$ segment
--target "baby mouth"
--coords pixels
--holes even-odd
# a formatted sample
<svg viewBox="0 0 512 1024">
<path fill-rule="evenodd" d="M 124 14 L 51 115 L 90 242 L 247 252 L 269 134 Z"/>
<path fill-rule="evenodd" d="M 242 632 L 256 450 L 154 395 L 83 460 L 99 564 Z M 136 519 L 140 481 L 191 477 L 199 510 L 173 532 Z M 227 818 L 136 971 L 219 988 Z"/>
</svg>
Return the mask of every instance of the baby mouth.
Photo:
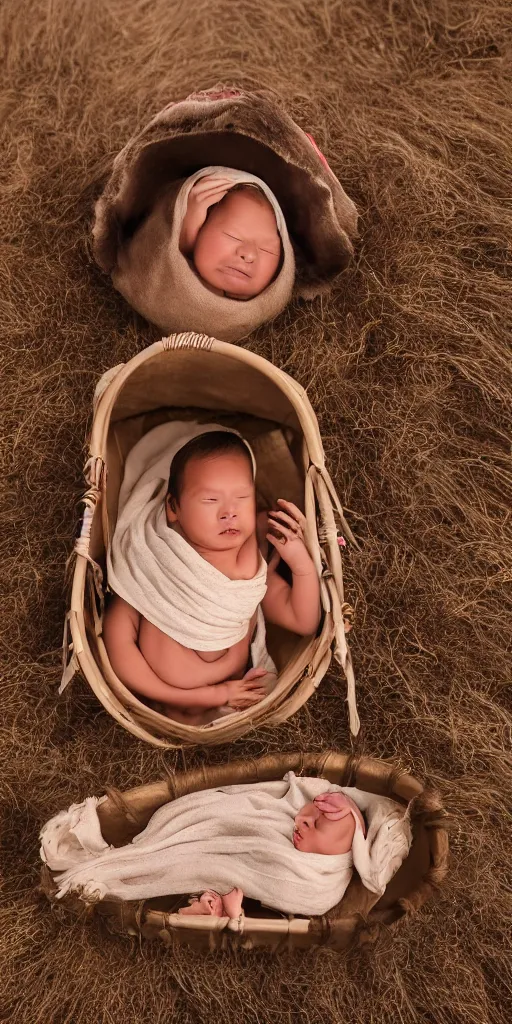
<svg viewBox="0 0 512 1024">
<path fill-rule="evenodd" d="M 241 532 L 238 529 L 234 528 L 229 528 L 221 532 L 221 535 L 237 535 Z"/>
<path fill-rule="evenodd" d="M 228 266 L 224 268 L 224 272 L 229 275 L 233 275 L 237 278 L 241 278 L 243 277 L 248 278 L 252 275 L 236 267 Z"/>
<path fill-rule="evenodd" d="M 293 836 L 292 841 L 293 841 L 293 845 L 296 846 L 302 840 L 302 836 L 298 828 L 294 828 Z"/>
</svg>

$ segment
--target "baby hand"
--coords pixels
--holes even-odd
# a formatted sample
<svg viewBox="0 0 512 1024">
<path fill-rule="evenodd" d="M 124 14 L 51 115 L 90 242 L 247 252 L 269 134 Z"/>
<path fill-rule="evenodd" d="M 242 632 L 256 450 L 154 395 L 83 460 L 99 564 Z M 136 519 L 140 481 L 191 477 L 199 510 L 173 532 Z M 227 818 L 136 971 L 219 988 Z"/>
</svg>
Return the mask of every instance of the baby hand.
<svg viewBox="0 0 512 1024">
<path fill-rule="evenodd" d="M 363 834 L 366 835 L 366 827 L 362 813 L 353 800 L 342 793 L 334 792 L 326 792 L 315 798 L 314 803 L 327 819 L 337 821 L 353 813 L 360 824 Z"/>
<path fill-rule="evenodd" d="M 187 211 L 183 221 L 180 238 L 180 248 L 183 253 L 190 254 L 194 248 L 198 233 L 205 221 L 209 207 L 219 202 L 227 193 L 234 183 L 230 178 L 213 175 L 206 175 L 195 183 L 190 192 L 188 198 Z"/>
<path fill-rule="evenodd" d="M 264 668 L 252 668 L 244 675 L 243 679 L 237 680 L 228 680 L 224 685 L 226 685 L 228 694 L 226 704 L 235 710 L 242 710 L 262 700 L 266 695 L 266 688 L 262 678 L 268 674 Z"/>
<path fill-rule="evenodd" d="M 296 505 L 283 499 L 278 499 L 279 510 L 268 512 L 268 525 L 275 533 L 268 532 L 266 536 L 276 549 L 270 563 L 269 568 L 275 569 L 281 557 L 286 562 L 294 575 L 310 575 L 314 571 L 314 565 L 305 545 L 304 534 L 306 523 L 306 518 Z"/>
<path fill-rule="evenodd" d="M 314 801 L 315 806 L 330 820 L 340 820 L 344 817 L 350 814 L 350 807 L 347 798 L 343 793 L 327 792 L 315 798 Z"/>
</svg>

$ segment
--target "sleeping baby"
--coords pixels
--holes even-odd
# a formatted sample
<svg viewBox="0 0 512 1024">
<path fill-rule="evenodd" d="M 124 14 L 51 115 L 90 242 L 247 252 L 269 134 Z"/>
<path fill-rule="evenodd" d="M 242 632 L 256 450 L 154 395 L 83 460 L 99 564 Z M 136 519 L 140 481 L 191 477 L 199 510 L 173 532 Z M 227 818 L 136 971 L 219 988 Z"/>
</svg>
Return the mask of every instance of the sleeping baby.
<svg viewBox="0 0 512 1024">
<path fill-rule="evenodd" d="M 180 251 L 191 260 L 202 281 L 219 294 L 233 299 L 248 300 L 258 295 L 271 283 L 279 269 L 282 247 L 276 219 L 271 203 L 258 186 L 246 183 L 234 184 L 231 179 L 220 174 L 207 174 L 196 182 L 189 193 L 187 209 L 182 225 L 180 239 Z"/>
<path fill-rule="evenodd" d="M 303 806 L 294 819 L 292 842 L 296 850 L 328 856 L 346 855 L 351 851 L 356 827 L 360 826 L 363 837 L 366 833 L 366 825 L 362 814 L 353 799 L 341 792 L 331 792 L 327 791 L 316 797 Z M 181 915 L 204 916 L 212 916 L 236 918 L 242 913 L 243 892 L 241 888 L 235 887 L 223 896 L 210 888 L 198 897 L 190 899 L 188 906 L 182 908 L 178 911 Z"/>
<path fill-rule="evenodd" d="M 320 592 L 318 574 L 304 542 L 305 518 L 296 506 L 280 498 L 277 510 L 256 516 L 255 461 L 251 448 L 237 432 L 211 424 L 169 422 L 147 433 L 128 455 L 120 496 L 118 519 L 108 554 L 108 583 L 114 595 L 104 615 L 103 636 L 109 659 L 119 679 L 131 690 L 162 704 L 165 715 L 185 724 L 203 725 L 230 711 L 245 709 L 262 700 L 275 681 L 276 669 L 266 650 L 265 619 L 299 635 L 315 634 L 320 621 Z M 280 573 L 281 560 L 289 567 L 291 584 Z M 264 556 L 269 544 L 274 548 L 268 566 Z"/>
<path fill-rule="evenodd" d="M 224 166 L 210 166 L 199 169 L 183 181 L 174 182 L 164 190 L 135 232 L 118 251 L 116 267 L 112 270 L 113 283 L 135 309 L 167 334 L 183 331 L 202 333 L 227 342 L 237 341 L 283 310 L 291 298 L 295 280 L 295 256 L 284 213 L 276 197 L 265 181 L 247 172 Z"/>
<path fill-rule="evenodd" d="M 291 771 L 281 780 L 231 785 L 190 793 L 158 807 L 143 830 L 128 844 L 115 848 L 102 835 L 101 800 L 92 797 L 58 814 L 46 824 L 41 833 L 41 855 L 54 875 L 57 899 L 69 892 L 79 893 L 85 901 L 107 899 L 140 901 L 161 896 L 203 893 L 184 912 L 238 917 L 243 894 L 285 914 L 323 915 L 341 900 L 355 868 L 367 889 L 380 895 L 408 852 L 412 836 L 407 809 L 387 798 L 352 788 L 344 789 L 319 778 L 297 777 Z"/>
</svg>

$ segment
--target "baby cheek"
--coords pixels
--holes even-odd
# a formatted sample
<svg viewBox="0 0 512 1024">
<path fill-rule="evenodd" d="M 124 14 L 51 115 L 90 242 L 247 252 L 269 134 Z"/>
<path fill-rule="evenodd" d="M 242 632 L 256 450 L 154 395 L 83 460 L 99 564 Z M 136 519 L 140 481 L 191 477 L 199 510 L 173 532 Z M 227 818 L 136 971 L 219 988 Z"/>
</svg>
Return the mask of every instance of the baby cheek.
<svg viewBox="0 0 512 1024">
<path fill-rule="evenodd" d="M 210 249 L 215 258 L 219 259 L 234 252 L 236 247 L 236 242 L 230 238 L 223 232 L 215 230 L 210 239 Z"/>
<path fill-rule="evenodd" d="M 222 253 L 222 241 L 217 232 L 210 231 L 206 231 L 199 235 L 194 252 L 194 263 L 199 273 L 205 274 L 214 269 Z"/>
<path fill-rule="evenodd" d="M 261 286 L 264 287 L 268 286 L 274 278 L 279 264 L 279 260 L 269 260 L 267 256 L 266 261 L 260 260 L 260 270 Z"/>
</svg>

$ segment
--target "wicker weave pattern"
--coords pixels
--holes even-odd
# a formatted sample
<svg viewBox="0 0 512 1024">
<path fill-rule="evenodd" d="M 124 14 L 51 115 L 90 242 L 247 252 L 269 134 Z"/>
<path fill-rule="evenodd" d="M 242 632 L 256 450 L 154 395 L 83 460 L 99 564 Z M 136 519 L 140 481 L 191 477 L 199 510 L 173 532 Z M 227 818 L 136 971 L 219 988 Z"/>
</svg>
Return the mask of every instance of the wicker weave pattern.
<svg viewBox="0 0 512 1024">
<path fill-rule="evenodd" d="M 178 335 L 172 335 L 162 339 L 161 343 L 165 351 L 169 351 L 182 348 L 193 348 L 209 350 L 212 348 L 213 342 L 212 338 L 202 334 L 195 334 L 191 332 Z"/>
</svg>

